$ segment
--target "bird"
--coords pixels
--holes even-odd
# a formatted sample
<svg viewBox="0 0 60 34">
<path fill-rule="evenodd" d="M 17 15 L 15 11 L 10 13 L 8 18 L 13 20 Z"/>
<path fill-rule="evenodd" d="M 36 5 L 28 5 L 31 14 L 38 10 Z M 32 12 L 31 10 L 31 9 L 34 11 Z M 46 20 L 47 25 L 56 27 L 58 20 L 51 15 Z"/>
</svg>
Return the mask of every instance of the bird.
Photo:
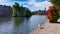
<svg viewBox="0 0 60 34">
<path fill-rule="evenodd" d="M 40 24 L 38 24 L 38 27 L 40 27 Z"/>
</svg>

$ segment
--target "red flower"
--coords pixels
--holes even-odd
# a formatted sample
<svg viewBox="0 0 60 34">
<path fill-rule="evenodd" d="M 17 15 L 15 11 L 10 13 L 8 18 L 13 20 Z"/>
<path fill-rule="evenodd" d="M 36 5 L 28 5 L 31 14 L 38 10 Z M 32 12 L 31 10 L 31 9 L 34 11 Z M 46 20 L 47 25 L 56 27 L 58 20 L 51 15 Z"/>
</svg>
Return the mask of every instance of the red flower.
<svg viewBox="0 0 60 34">
<path fill-rule="evenodd" d="M 48 19 L 52 19 L 53 18 L 52 14 L 52 10 L 50 6 L 49 9 L 45 12 L 47 13 L 45 13 Z"/>
</svg>

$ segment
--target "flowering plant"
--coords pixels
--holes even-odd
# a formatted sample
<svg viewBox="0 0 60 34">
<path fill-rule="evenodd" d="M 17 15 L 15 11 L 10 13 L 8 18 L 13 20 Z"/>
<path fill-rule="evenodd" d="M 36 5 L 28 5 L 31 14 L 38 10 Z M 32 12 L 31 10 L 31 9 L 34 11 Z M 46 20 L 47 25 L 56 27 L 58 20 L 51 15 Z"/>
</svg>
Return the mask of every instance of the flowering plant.
<svg viewBox="0 0 60 34">
<path fill-rule="evenodd" d="M 50 12 L 49 9 L 47 10 L 46 14 L 47 16 L 51 21 L 57 21 L 57 20 L 60 17 L 60 0 L 47 0 L 52 3 L 52 7 L 50 8 Z M 50 14 L 49 13 L 50 13 Z M 49 16 L 48 15 L 49 15 Z"/>
<path fill-rule="evenodd" d="M 52 10 L 50 6 L 49 8 L 46 12 L 46 14 L 47 18 L 51 20 L 53 18 L 52 14 Z"/>
<path fill-rule="evenodd" d="M 47 11 L 46 10 L 46 15 L 48 19 L 53 21 L 57 22 L 57 20 L 59 17 L 58 11 L 59 12 L 58 8 L 54 5 L 52 7 L 51 5 Z"/>
</svg>

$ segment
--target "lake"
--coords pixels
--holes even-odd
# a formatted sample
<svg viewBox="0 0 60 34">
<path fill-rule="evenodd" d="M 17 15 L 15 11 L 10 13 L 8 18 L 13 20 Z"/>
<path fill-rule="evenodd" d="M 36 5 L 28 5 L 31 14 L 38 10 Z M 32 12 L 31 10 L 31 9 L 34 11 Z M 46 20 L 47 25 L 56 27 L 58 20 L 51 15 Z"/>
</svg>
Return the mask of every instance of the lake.
<svg viewBox="0 0 60 34">
<path fill-rule="evenodd" d="M 31 15 L 33 16 L 26 18 L 28 17 L 0 17 L 0 34 L 29 34 L 30 32 L 38 27 L 38 24 L 42 25 L 42 24 L 46 22 L 46 20 L 47 20 L 45 15 Z"/>
</svg>

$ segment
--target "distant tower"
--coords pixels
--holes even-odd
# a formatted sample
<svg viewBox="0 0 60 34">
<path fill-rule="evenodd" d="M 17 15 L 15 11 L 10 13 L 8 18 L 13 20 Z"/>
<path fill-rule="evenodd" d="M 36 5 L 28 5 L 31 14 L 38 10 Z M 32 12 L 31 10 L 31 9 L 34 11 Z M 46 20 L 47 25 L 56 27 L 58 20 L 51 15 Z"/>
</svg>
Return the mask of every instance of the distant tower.
<svg viewBox="0 0 60 34">
<path fill-rule="evenodd" d="M 44 16 L 46 11 L 46 6 L 44 10 Z"/>
<path fill-rule="evenodd" d="M 46 6 L 44 10 L 45 12 L 46 10 Z"/>
</svg>

